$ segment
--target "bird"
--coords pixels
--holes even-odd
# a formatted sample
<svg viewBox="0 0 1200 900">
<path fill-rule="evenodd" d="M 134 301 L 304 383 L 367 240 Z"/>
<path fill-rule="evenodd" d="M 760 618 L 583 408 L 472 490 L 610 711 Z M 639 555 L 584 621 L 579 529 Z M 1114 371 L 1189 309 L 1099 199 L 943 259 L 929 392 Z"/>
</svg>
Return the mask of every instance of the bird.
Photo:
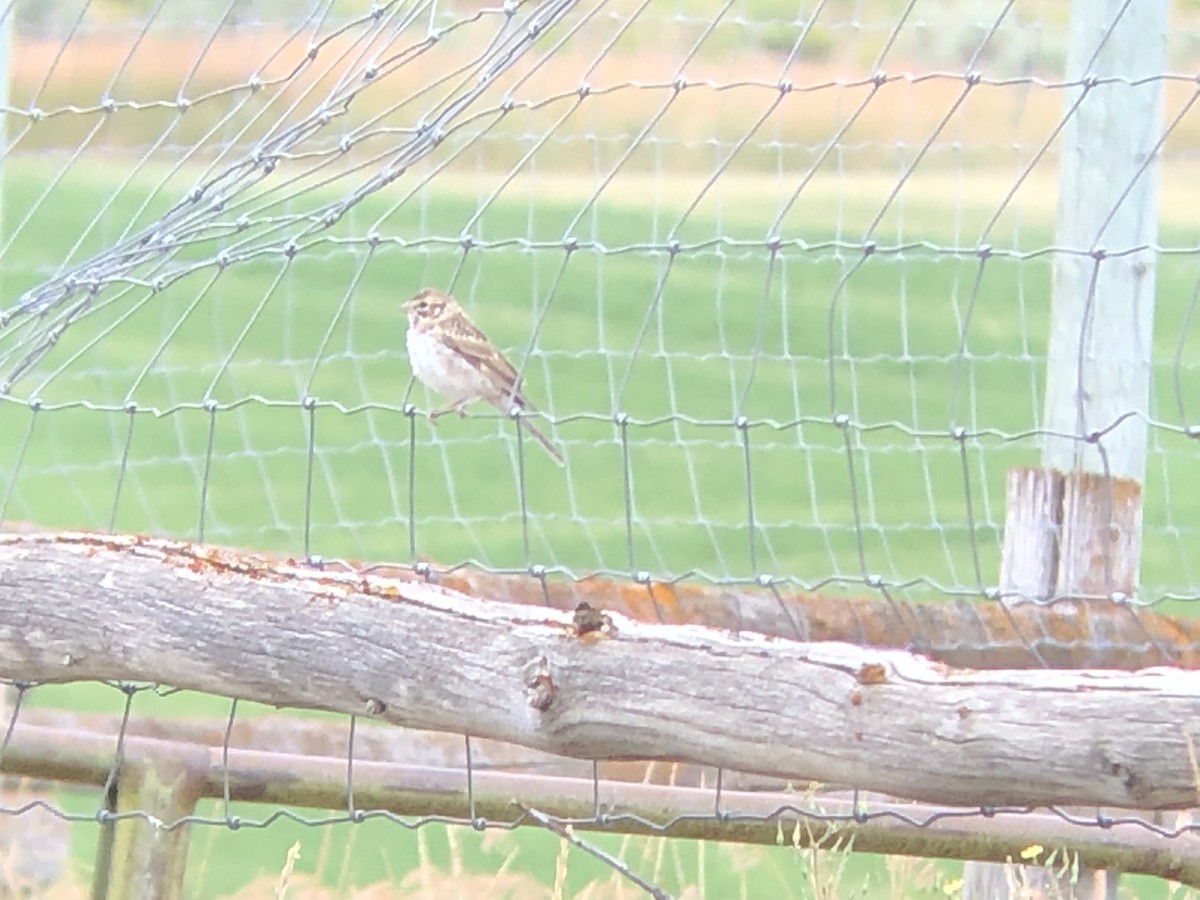
<svg viewBox="0 0 1200 900">
<path fill-rule="evenodd" d="M 506 415 L 515 407 L 524 412 L 537 412 L 522 392 L 518 371 L 470 319 L 457 301 L 450 294 L 435 288 L 423 288 L 400 306 L 407 317 L 406 345 L 413 374 L 426 387 L 446 400 L 448 404 L 429 413 L 430 422 L 449 411 L 465 415 L 464 408 L 475 401 L 486 401 Z M 518 421 L 542 446 L 559 466 L 565 465 L 564 458 L 556 446 L 524 416 Z"/>
</svg>

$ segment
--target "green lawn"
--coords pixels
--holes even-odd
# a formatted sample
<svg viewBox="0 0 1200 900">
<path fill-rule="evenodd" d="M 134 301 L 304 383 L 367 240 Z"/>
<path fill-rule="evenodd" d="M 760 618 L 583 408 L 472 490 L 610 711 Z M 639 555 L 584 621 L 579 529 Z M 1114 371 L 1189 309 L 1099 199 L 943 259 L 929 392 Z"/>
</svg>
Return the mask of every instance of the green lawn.
<svg viewBox="0 0 1200 900">
<path fill-rule="evenodd" d="M 969 555 L 977 547 L 986 573 L 995 571 L 1000 481 L 1008 464 L 1037 459 L 1033 442 L 969 441 L 972 482 L 968 487 L 949 430 L 955 423 L 1017 432 L 1033 427 L 1048 277 L 1047 263 L 991 262 L 984 274 L 966 344 L 971 358 L 955 361 L 975 264 L 907 252 L 902 259 L 880 255 L 852 272 L 856 254 L 828 249 L 781 253 L 768 288 L 765 250 L 738 247 L 681 253 L 666 272 L 666 254 L 576 252 L 508 248 L 470 254 L 436 243 L 407 248 L 324 243 L 305 251 L 286 269 L 277 257 L 190 275 L 148 301 L 136 290 L 75 324 L 52 356 L 13 391 L 20 399 L 35 391 L 46 403 L 120 406 L 128 399 L 165 414 L 130 417 L 120 411 L 2 409 L 0 427 L 16 438 L 35 425 L 5 515 L 97 529 L 115 528 L 196 536 L 210 424 L 213 450 L 204 517 L 206 537 L 226 543 L 296 552 L 308 527 L 313 553 L 397 560 L 418 556 L 520 570 L 536 562 L 578 573 L 646 569 L 664 577 L 696 570 L 722 580 L 767 572 L 808 582 L 863 575 L 856 548 L 861 537 L 869 570 L 899 582 L 921 577 L 951 591 L 974 588 Z M 527 370 L 529 392 L 554 419 L 571 465 L 560 472 L 528 445 L 525 497 L 529 545 L 525 547 L 511 427 L 483 409 L 467 421 L 411 422 L 400 411 L 410 385 L 396 305 L 421 284 L 448 285 L 457 269 L 456 289 L 493 337 L 520 358 L 539 307 L 549 303 Z M 47 200 L 8 254 L 23 263 L 7 276 L 10 293 L 35 281 L 36 265 L 53 265 L 67 236 L 83 230 L 106 187 L 84 184 L 61 206 Z M 407 240 L 459 233 L 476 210 L 473 197 L 425 198 L 388 216 L 383 203 L 366 202 L 340 231 L 360 235 L 369 228 Z M 579 204 L 517 201 L 492 204 L 474 229 L 483 240 L 557 241 Z M 666 228 L 637 206 L 607 208 L 575 229 L 579 238 L 617 248 L 664 239 Z M 690 219 L 679 231 L 681 242 L 762 237 L 763 222 Z M 747 463 L 732 416 L 748 416 L 756 536 L 753 560 L 747 530 Z M 297 404 L 306 393 L 317 397 L 310 515 L 305 519 L 309 417 Z M 837 237 L 815 209 L 787 235 L 816 244 Z M 621 434 L 610 418 L 617 409 L 628 413 L 629 529 Z M 10 209 L 32 203 L 35 181 L 10 177 Z M 105 338 L 45 384 L 39 379 L 102 331 Z M 114 202 L 105 220 L 128 221 L 136 195 Z M 6 440 L 0 466 L 12 467 L 21 439 Z M 966 521 L 964 497 L 969 489 L 976 498 L 976 521 Z M 209 395 L 224 406 L 213 418 L 198 406 Z M 857 425 L 844 434 L 831 421 L 841 411 Z M 188 308 L 192 313 L 164 346 L 164 337 Z M 155 365 L 134 383 L 158 349 Z"/>
<path fill-rule="evenodd" d="M 536 201 L 514 189 L 479 213 L 472 186 L 453 182 L 392 209 L 403 188 L 368 198 L 286 266 L 279 253 L 187 275 L 157 294 L 107 292 L 0 406 L 0 520 L 33 520 L 47 526 L 146 532 L 303 554 L 406 562 L 418 558 L 520 570 L 539 563 L 579 576 L 594 570 L 749 581 L 761 572 L 861 594 L 865 572 L 914 587 L 899 594 L 926 600 L 975 591 L 997 577 L 1005 470 L 1039 460 L 1037 439 L 1018 436 L 1039 426 L 1049 298 L 1050 258 L 962 260 L 913 245 L 968 243 L 991 212 L 978 200 L 954 223 L 939 199 L 913 192 L 876 232 L 881 247 L 907 246 L 866 260 L 828 241 L 858 241 L 884 196 L 820 192 L 786 216 L 779 233 L 807 243 L 770 257 L 761 242 L 779 201 L 766 192 L 703 206 L 678 224 L 688 193 L 662 201 L 629 195 L 583 214 L 572 230 L 585 247 L 569 256 L 554 246 L 582 208 L 567 190 Z M 520 361 L 542 316 L 526 366 L 528 393 L 551 418 L 570 465 L 561 471 L 528 444 L 521 478 L 512 425 L 484 411 L 431 425 L 402 411 L 407 398 L 426 409 L 430 400 L 410 383 L 397 304 L 425 284 L 454 287 L 480 324 Z M 113 196 L 117 182 L 95 167 L 78 167 L 43 197 L 55 168 L 17 157 L 4 170 L 5 233 L 15 236 L 4 258 L 1 309 L 67 259 L 78 261 L 165 208 L 143 176 Z M 1187 556 L 1200 516 L 1192 446 L 1161 428 L 1151 433 L 1143 574 L 1148 596 L 1196 591 Z M 1171 255 L 1160 260 L 1154 416 L 1178 424 L 1176 376 L 1186 392 L 1195 386 L 1194 352 L 1173 363 L 1193 294 L 1195 262 Z M 244 863 L 203 867 L 204 894 L 232 888 L 254 873 L 277 873 L 294 838 L 319 846 L 326 834 L 282 821 L 259 833 L 197 829 L 195 847 Z M 425 837 L 375 822 L 333 831 L 327 876 L 333 882 L 353 840 L 356 884 L 408 869 Z M 521 858 L 544 884 L 553 880 L 554 839 L 532 834 L 520 839 Z M 220 705 L 184 699 L 139 701 L 139 714 L 220 714 Z M 1026 219 L 1008 248 L 1028 251 L 1051 244 L 1051 221 Z M 113 693 L 84 686 L 53 702 L 118 709 Z M 477 239 L 510 244 L 465 255 L 452 241 L 468 225 Z M 714 895 L 730 867 L 709 847 L 705 871 Z M 684 249 L 672 260 L 641 245 L 663 242 L 675 227 Z M 760 877 L 786 880 L 796 860 L 781 854 Z M 0 332 L 0 375 L 12 367 L 14 343 Z M 483 871 L 496 867 L 495 849 L 467 852 Z M 959 446 L 947 435 L 959 425 L 979 434 Z M 372 251 L 360 239 L 373 228 L 388 240 Z M 579 860 L 570 877 L 587 880 L 600 872 Z M 746 415 L 749 458 L 732 418 Z M 193 246 L 182 258 L 204 259 L 216 244 Z M 270 812 L 249 806 L 237 812 L 255 820 Z M 320 401 L 311 415 L 298 404 L 307 395 Z M 631 417 L 624 431 L 611 421 L 618 410 Z M 35 414 L 25 402 L 34 393 L 45 405 Z M 1162 244 L 1184 244 L 1183 234 L 1164 234 Z M 94 811 L 94 797 L 71 802 Z"/>
<path fill-rule="evenodd" d="M 574 234 L 624 252 L 507 247 L 469 253 L 429 237 L 459 235 L 477 211 L 475 197 L 458 190 L 425 193 L 393 212 L 386 197 L 371 197 L 286 266 L 279 254 L 186 275 L 160 293 L 106 294 L 0 407 L 0 469 L 11 482 L 1 516 L 59 526 L 149 531 L 216 542 L 288 551 L 337 556 L 408 561 L 415 556 L 520 570 L 538 562 L 578 576 L 595 570 L 742 579 L 766 572 L 807 585 L 877 573 L 925 598 L 978 590 L 974 556 L 986 582 L 996 577 L 1005 470 L 1039 460 L 1038 440 L 1022 435 L 1040 424 L 1050 258 L 962 260 L 917 247 L 869 258 L 831 246 L 785 249 L 772 267 L 762 246 L 719 245 L 668 256 L 635 248 L 668 234 L 672 212 L 633 200 L 584 215 Z M 512 426 L 485 409 L 434 427 L 401 411 L 407 397 L 427 408 L 424 390 L 411 391 L 397 304 L 420 285 L 452 283 L 482 326 L 519 361 L 539 313 L 544 316 L 526 366 L 529 395 L 553 418 L 570 465 L 560 471 L 528 443 L 522 508 Z M 1182 549 L 1196 527 L 1200 488 L 1186 474 L 1192 453 L 1186 440 L 1156 428 L 1148 474 L 1144 579 L 1148 596 L 1195 590 Z M 112 190 L 101 178 L 60 183 L 17 237 L 5 258 L 6 305 L 60 261 Z M 1190 302 L 1193 264 L 1185 257 L 1162 258 L 1155 418 L 1179 423 L 1174 376 L 1188 389 L 1197 381 L 1190 354 L 1176 368 L 1172 359 Z M 480 240 L 557 242 L 581 205 L 567 198 L 530 203 L 517 193 L 490 205 L 471 228 Z M 781 233 L 812 245 L 860 238 L 873 204 L 857 197 L 861 211 L 825 208 L 821 200 L 792 213 Z M 685 246 L 721 236 L 738 242 L 761 239 L 767 217 L 737 206 L 720 221 L 697 212 L 676 231 Z M 906 201 L 902 243 L 954 241 L 919 195 Z M 145 200 L 134 184 L 105 209 L 88 242 L 101 247 Z M 28 177 L 8 167 L 8 225 L 39 198 L 44 170 L 32 165 Z M 1026 223 L 1015 250 L 1049 244 L 1049 222 Z M 358 238 L 371 229 L 410 244 L 383 243 L 372 252 Z M 957 425 L 983 432 L 959 448 L 948 434 Z M 749 464 L 732 418 L 748 417 Z M 33 415 L 23 401 L 35 392 L 49 408 Z M 631 416 L 624 436 L 610 418 L 618 410 Z M 306 394 L 320 400 L 312 416 L 298 407 Z M 6 370 L 16 357 L 7 341 L 0 348 Z M 118 409 L 129 399 L 143 411 L 132 417 Z M 212 416 L 200 406 L 209 396 L 222 406 Z M 833 423 L 837 412 L 850 416 L 845 433 Z M 756 530 L 746 528 L 751 496 Z"/>
</svg>

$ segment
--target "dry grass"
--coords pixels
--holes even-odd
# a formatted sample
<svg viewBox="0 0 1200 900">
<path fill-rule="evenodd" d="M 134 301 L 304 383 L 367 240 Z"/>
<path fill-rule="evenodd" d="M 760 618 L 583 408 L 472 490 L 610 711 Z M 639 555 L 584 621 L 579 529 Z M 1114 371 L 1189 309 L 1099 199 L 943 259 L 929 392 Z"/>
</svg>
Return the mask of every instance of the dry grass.
<svg viewBox="0 0 1200 900">
<path fill-rule="evenodd" d="M 713 162 L 712 139 L 731 142 L 745 135 L 778 98 L 774 91 L 753 84 L 789 79 L 797 87 L 769 116 L 756 137 L 784 146 L 782 160 L 760 148 L 746 150 L 740 164 L 749 170 L 801 169 L 809 151 L 790 159 L 785 147 L 818 148 L 865 104 L 855 124 L 840 139 L 842 164 L 878 166 L 898 159 L 898 145 L 911 151 L 937 132 L 937 140 L 925 165 L 953 168 L 967 158 L 1010 164 L 1014 145 L 1036 148 L 1049 138 L 1062 113 L 1065 97 L 1060 89 L 1018 85 L 974 87 L 951 115 L 966 87 L 951 75 L 920 80 L 901 77 L 877 89 L 870 85 L 871 63 L 794 63 L 784 71 L 782 56 L 750 50 L 699 56 L 684 70 L 691 87 L 677 96 L 668 88 L 681 58 L 669 19 L 662 19 L 664 51 L 649 47 L 596 54 L 616 24 L 607 20 L 544 59 L 541 51 L 529 54 L 498 82 L 488 104 L 510 91 L 515 100 L 544 106 L 514 112 L 481 152 L 486 169 L 489 155 L 507 160 L 502 144 L 555 126 L 555 140 L 537 158 L 569 169 L 592 163 L 593 152 L 579 153 L 570 141 L 587 136 L 611 139 L 614 158 L 627 139 L 668 106 L 650 135 L 669 146 L 668 160 Z M 418 40 L 418 35 L 405 32 L 391 41 L 354 43 L 355 31 L 327 42 L 311 65 L 304 65 L 308 37 L 262 27 L 221 34 L 209 48 L 206 34 L 148 34 L 137 43 L 137 32 L 81 32 L 64 46 L 56 41 L 22 41 L 14 49 L 11 101 L 20 108 L 35 104 L 47 112 L 69 105 L 93 108 L 106 93 L 120 101 L 173 101 L 182 94 L 195 103 L 184 117 L 170 109 L 116 112 L 94 140 L 111 145 L 144 146 L 169 129 L 172 145 L 196 140 L 236 100 L 245 100 L 251 75 L 287 83 L 264 89 L 238 113 L 242 123 L 263 111 L 259 131 L 279 121 L 288 105 L 298 103 L 297 112 L 310 110 L 348 73 L 358 72 L 368 60 L 385 60 Z M 395 113 L 424 88 L 469 64 L 480 46 L 468 33 L 421 52 L 362 91 L 346 121 L 362 122 L 382 112 L 384 125 L 410 119 L 463 76 Z M 48 116 L 22 137 L 17 149 L 50 146 L 75 147 L 100 114 Z M 1167 152 L 1200 144 L 1200 117 L 1190 116 L 1167 141 Z M 1166 88 L 1168 117 L 1195 92 L 1191 84 L 1171 82 Z M 664 164 L 661 147 L 635 153 L 626 166 L 652 171 Z M 930 66 L 896 60 L 891 72 L 930 72 Z M 579 105 L 573 89 L 586 78 L 593 94 Z M 214 101 L 196 102 L 202 95 L 218 91 L 230 92 Z"/>
</svg>

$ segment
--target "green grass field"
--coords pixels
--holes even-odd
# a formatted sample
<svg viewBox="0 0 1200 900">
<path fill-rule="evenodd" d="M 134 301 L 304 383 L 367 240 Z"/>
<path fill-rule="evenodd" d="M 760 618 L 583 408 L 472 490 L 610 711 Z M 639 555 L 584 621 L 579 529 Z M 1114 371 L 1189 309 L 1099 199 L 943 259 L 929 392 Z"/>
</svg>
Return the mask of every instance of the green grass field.
<svg viewBox="0 0 1200 900">
<path fill-rule="evenodd" d="M 551 246 L 580 213 L 586 189 L 559 184 L 536 197 L 513 187 L 478 215 L 479 186 L 454 178 L 393 210 L 395 195 L 372 197 L 286 267 L 278 254 L 186 276 L 161 293 L 108 294 L 0 404 L 0 520 L 30 520 L 49 527 L 145 531 L 264 549 L 374 560 L 464 562 L 522 570 L 538 562 L 575 576 L 594 571 L 744 580 L 765 573 L 861 594 L 867 571 L 912 588 L 899 594 L 926 600 L 978 590 L 997 576 L 1005 470 L 1038 461 L 1038 427 L 1049 307 L 1050 257 L 972 261 L 917 246 L 970 245 L 991 211 L 986 190 L 966 194 L 957 220 L 948 215 L 946 183 L 908 192 L 875 232 L 881 247 L 906 246 L 867 260 L 829 241 L 857 242 L 886 195 L 888 179 L 817 183 L 779 229 L 808 248 L 786 248 L 771 265 L 762 241 L 779 199 L 767 178 L 735 187 L 678 222 L 692 194 L 684 180 L 649 194 L 633 186 L 582 215 L 572 233 L 610 249 L 567 254 Z M 570 465 L 560 471 L 528 443 L 521 482 L 512 425 L 482 411 L 432 426 L 401 411 L 407 399 L 426 409 L 431 402 L 410 384 L 397 305 L 419 286 L 452 284 L 482 326 L 519 361 L 544 315 L 526 365 L 528 392 L 551 418 Z M 15 235 L 4 257 L 2 309 L 68 259 L 78 261 L 166 207 L 143 176 L 113 197 L 116 182 L 95 166 L 78 166 L 46 194 L 57 167 L 16 157 L 4 169 L 5 235 Z M 422 858 L 450 864 L 445 831 L 409 833 L 383 823 L 312 830 L 281 821 L 262 831 L 196 830 L 192 870 L 198 896 L 219 894 L 279 870 L 292 841 L 303 842 L 301 870 L 345 887 L 339 868 L 352 858 L 354 885 L 400 876 Z M 1149 596 L 1197 589 L 1186 558 L 1200 515 L 1190 444 L 1155 428 L 1147 484 L 1143 579 Z M 1186 394 L 1195 386 L 1194 351 L 1174 359 L 1189 318 L 1196 263 L 1182 255 L 1160 260 L 1154 417 L 1179 424 L 1176 378 Z M 552 884 L 557 842 L 546 834 L 524 834 L 510 842 L 457 836 L 470 868 L 490 872 L 516 846 L 517 869 Z M 662 883 L 675 892 L 702 876 L 715 896 L 731 895 L 744 877 L 723 848 L 673 845 Z M 790 889 L 802 856 L 764 851 L 750 876 L 756 892 Z M 1042 208 L 1007 222 L 1008 249 L 1029 251 L 1051 244 L 1052 223 Z M 139 698 L 138 715 L 222 714 L 224 703 Z M 116 692 L 85 686 L 42 701 L 120 711 Z M 531 241 L 464 254 L 452 242 L 467 226 L 480 241 Z M 887 884 L 882 862 L 856 860 L 851 879 Z M 686 247 L 674 260 L 641 247 L 672 234 Z M 577 888 L 604 871 L 573 855 L 570 876 Z M 369 249 L 359 239 L 371 229 L 406 242 Z M 748 417 L 749 464 L 732 417 Z M 79 858 L 86 859 L 94 828 L 78 826 Z M 948 431 L 959 424 L 974 433 L 961 452 Z M 8 370 L 12 345 L 0 333 L 0 360 Z M 76 797 L 71 808 L 94 812 L 95 797 Z M 623 436 L 610 417 L 618 410 L 631 416 Z M 1161 236 L 1164 246 L 1187 243 L 1181 230 Z M 311 416 L 298 405 L 306 395 L 321 401 Z M 258 820 L 270 811 L 246 806 L 238 814 Z M 845 433 L 831 422 L 837 412 L 852 420 Z M 34 393 L 45 403 L 35 414 L 25 402 Z M 200 407 L 209 396 L 221 405 L 214 415 Z M 199 260 L 213 249 L 205 244 L 186 253 Z M 749 489 L 756 530 L 747 528 Z"/>
<path fill-rule="evenodd" d="M 747 580 L 762 572 L 810 584 L 877 573 L 923 597 L 977 591 L 976 556 L 985 585 L 996 577 L 1005 470 L 1037 462 L 1042 383 L 1050 272 L 1049 257 L 979 263 L 915 247 L 859 263 L 856 251 L 788 248 L 770 269 L 762 246 L 736 245 L 681 252 L 667 270 L 667 254 L 638 251 L 600 253 L 506 247 L 463 255 L 454 244 L 313 243 L 285 267 L 277 254 L 215 271 L 201 268 L 152 297 L 135 289 L 87 314 L 0 407 L 0 470 L 8 473 L 3 516 L 61 527 L 106 528 L 196 537 L 242 546 L 302 553 L 306 534 L 315 554 L 406 561 L 415 556 L 522 570 L 537 562 L 578 576 L 594 570 Z M 553 418 L 570 465 L 560 471 L 527 444 L 522 512 L 512 426 L 486 410 L 433 427 L 400 411 L 407 398 L 426 409 L 431 403 L 419 386 L 411 393 L 398 306 L 417 286 L 452 282 L 482 326 L 519 361 L 539 313 L 544 316 L 525 369 L 529 395 Z M 105 207 L 111 188 L 93 174 L 60 183 L 18 235 L 6 257 L 5 304 L 51 270 L 103 207 L 90 247 L 112 240 L 145 200 L 136 183 Z M 1153 429 L 1147 486 L 1144 582 L 1149 596 L 1195 589 L 1183 549 L 1199 518 L 1200 489 L 1189 483 L 1190 444 L 1166 429 Z M 1186 395 L 1196 380 L 1191 353 L 1174 360 L 1190 307 L 1194 262 L 1165 256 L 1160 263 L 1154 418 L 1181 424 L 1175 378 Z M 461 189 L 423 194 L 394 212 L 383 197 L 369 198 L 337 227 L 343 238 L 377 231 L 409 242 L 459 234 L 476 213 L 476 197 Z M 492 204 L 471 226 L 479 240 L 557 242 L 581 205 L 570 197 L 531 202 L 516 191 Z M 613 249 L 664 240 L 672 225 L 670 199 L 655 209 L 633 198 L 585 216 L 575 235 Z M 780 233 L 806 242 L 857 241 L 882 198 L 857 197 L 853 208 L 825 206 L 830 190 L 791 214 Z M 987 216 L 984 196 L 952 233 L 914 191 L 903 202 L 903 226 L 886 222 L 875 232 L 880 244 L 970 244 L 971 220 Z M 761 240 L 765 225 L 752 200 L 715 216 L 704 207 L 675 230 L 684 246 L 712 239 Z M 8 226 L 41 194 L 44 170 L 17 171 L 8 167 Z M 1051 243 L 1048 221 L 1024 222 L 1014 249 L 1032 250 Z M 748 418 L 749 464 L 732 421 L 738 412 Z M 627 412 L 628 473 L 614 411 Z M 307 510 L 310 423 L 313 427 L 312 506 Z M 956 425 L 974 433 L 961 450 L 948 434 Z M 33 415 L 23 401 L 33 393 L 51 407 Z M 308 394 L 322 402 L 311 417 L 298 404 Z M 118 408 L 130 399 L 143 411 L 132 418 Z M 837 412 L 850 416 L 845 435 L 832 421 Z M 209 396 L 222 406 L 213 416 L 200 407 Z M 754 505 L 753 549 L 748 523 L 748 494 Z"/>
</svg>

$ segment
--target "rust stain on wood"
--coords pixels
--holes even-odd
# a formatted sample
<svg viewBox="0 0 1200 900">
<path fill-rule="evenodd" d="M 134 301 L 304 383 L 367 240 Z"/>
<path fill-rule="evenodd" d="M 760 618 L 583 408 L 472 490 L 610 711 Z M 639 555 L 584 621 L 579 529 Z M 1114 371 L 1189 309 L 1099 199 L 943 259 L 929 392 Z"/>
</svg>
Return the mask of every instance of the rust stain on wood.
<svg viewBox="0 0 1200 900">
<path fill-rule="evenodd" d="M 371 596 L 387 602 L 404 602 L 407 583 L 430 581 L 445 589 L 476 598 L 558 609 L 572 615 L 583 601 L 612 619 L 622 616 L 638 621 L 699 624 L 714 628 L 752 631 L 789 640 L 841 641 L 863 646 L 915 650 L 946 665 L 982 669 L 1038 667 L 1135 669 L 1163 664 L 1200 670 L 1200 619 L 1177 618 L 1126 603 L 1074 597 L 1047 604 L 1024 603 L 1010 606 L 984 598 L 902 605 L 898 620 L 896 607 L 876 597 L 852 597 L 789 591 L 778 585 L 763 588 L 671 583 L 636 584 L 593 576 L 578 581 L 481 572 L 459 568 L 443 573 L 434 564 L 417 572 L 413 567 L 344 561 L 317 569 L 279 555 L 253 554 L 187 542 L 81 533 L 52 535 L 2 534 L 0 545 L 74 545 L 82 554 L 133 553 L 203 575 L 222 575 L 285 582 L 333 604 L 355 596 Z M 1137 506 L 1137 485 L 1113 484 L 1112 509 Z M 616 635 L 610 627 L 594 633 L 602 640 Z"/>
<path fill-rule="evenodd" d="M 859 684 L 864 685 L 878 685 L 887 683 L 887 673 L 884 665 L 877 663 L 866 663 L 861 666 L 856 674 L 856 678 Z"/>
</svg>

